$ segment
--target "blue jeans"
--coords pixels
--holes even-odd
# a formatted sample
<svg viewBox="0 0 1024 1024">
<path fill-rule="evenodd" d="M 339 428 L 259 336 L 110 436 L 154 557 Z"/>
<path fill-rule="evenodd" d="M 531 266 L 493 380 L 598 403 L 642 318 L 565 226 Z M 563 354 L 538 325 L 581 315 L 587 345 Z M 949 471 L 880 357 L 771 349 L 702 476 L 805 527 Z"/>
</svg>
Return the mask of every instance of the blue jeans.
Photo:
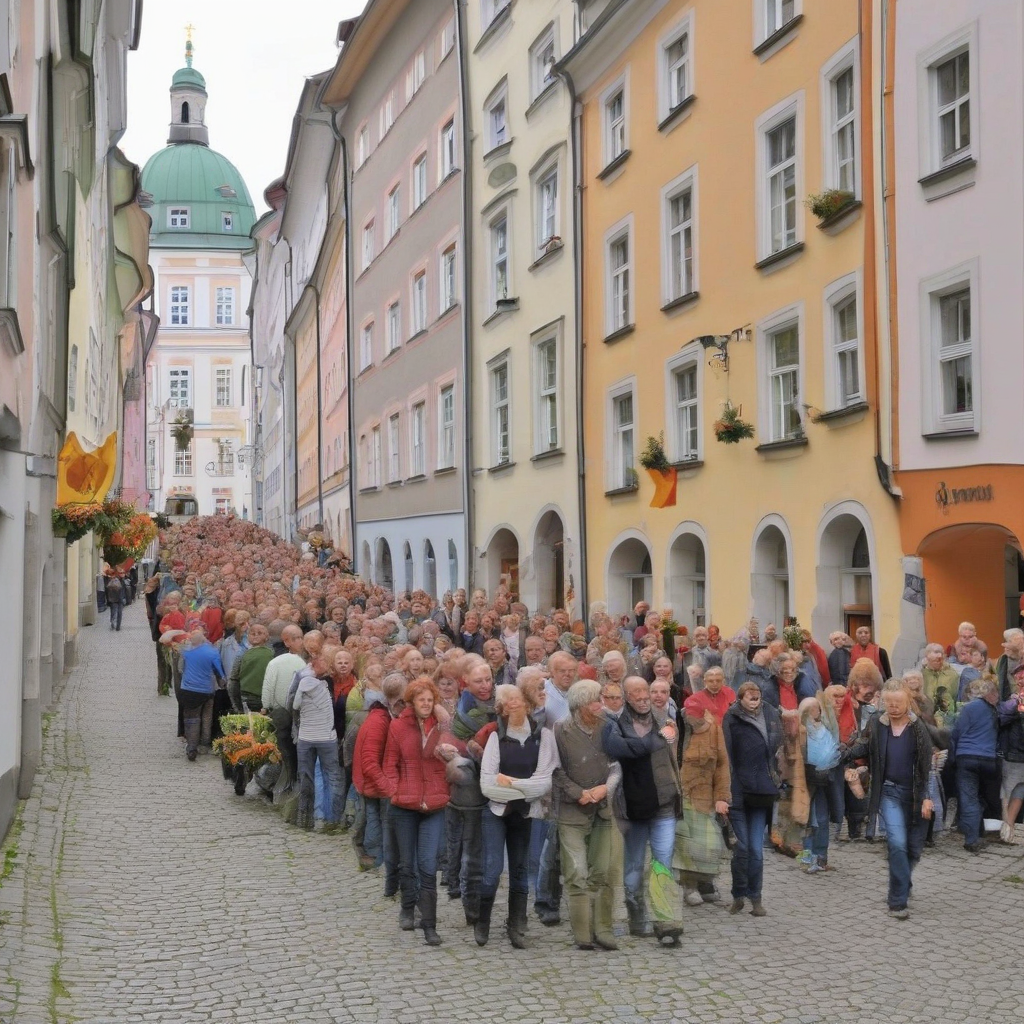
<svg viewBox="0 0 1024 1024">
<path fill-rule="evenodd" d="M 110 613 L 110 628 L 116 630 L 120 629 L 122 620 L 123 604 L 123 599 L 119 597 L 113 599 L 108 605 Z"/>
<path fill-rule="evenodd" d="M 734 899 L 749 898 L 753 900 L 761 900 L 763 877 L 763 836 L 772 811 L 770 806 L 742 806 L 729 808 L 729 818 L 737 838 L 737 844 L 733 850 L 731 866 L 732 876 L 732 895 Z"/>
<path fill-rule="evenodd" d="M 555 912 L 559 911 L 561 901 L 560 866 L 560 843 L 557 823 L 551 820 L 542 823 L 547 832 L 542 844 L 535 886 L 535 910 L 547 909 Z M 541 831 L 539 827 L 533 831 Z"/>
<path fill-rule="evenodd" d="M 957 788 L 959 801 L 959 827 L 964 836 L 965 844 L 974 845 L 980 840 L 983 814 L 982 795 L 986 786 L 991 784 L 993 778 L 998 781 L 999 773 L 999 763 L 995 757 L 989 758 L 970 755 L 956 757 Z"/>
<path fill-rule="evenodd" d="M 299 797 L 298 822 L 302 827 L 311 828 L 314 822 L 315 768 L 318 762 L 323 773 L 326 788 L 330 794 L 330 812 L 326 819 L 330 824 L 337 824 L 341 818 L 341 771 L 338 759 L 338 740 L 314 741 L 299 740 L 297 744 L 297 756 L 299 780 Z"/>
<path fill-rule="evenodd" d="M 920 859 L 928 826 L 927 820 L 920 817 L 915 808 L 911 788 L 887 781 L 883 783 L 879 812 L 886 828 L 889 875 L 888 905 L 890 909 L 906 907 L 912 882 L 912 870 Z"/>
<path fill-rule="evenodd" d="M 503 816 L 496 815 L 488 807 L 482 812 L 481 825 L 483 856 L 483 877 L 481 896 L 494 898 L 505 863 L 506 849 L 508 856 L 509 893 L 528 894 L 528 854 L 532 822 L 530 818 L 508 812 Z"/>
<path fill-rule="evenodd" d="M 446 829 L 446 872 L 445 883 L 453 897 L 459 894 L 473 898 L 479 897 L 481 889 L 483 855 L 481 833 L 481 809 L 460 809 L 449 807 L 445 809 Z"/>
<path fill-rule="evenodd" d="M 392 805 L 391 816 L 398 848 L 398 865 L 402 907 L 408 910 L 414 907 L 421 891 L 430 892 L 436 891 L 436 878 L 439 848 L 444 832 L 444 814 L 442 810 L 424 813 Z"/>
<path fill-rule="evenodd" d="M 823 861 L 827 859 L 829 843 L 829 791 L 827 787 L 819 786 L 814 789 L 811 800 L 811 817 L 809 823 L 810 832 L 805 843 L 805 848 Z"/>
<path fill-rule="evenodd" d="M 363 840 L 363 846 L 368 856 L 374 858 L 375 866 L 380 866 L 383 861 L 384 839 L 384 824 L 382 818 L 382 800 L 375 798 L 364 798 L 363 802 L 366 818 L 366 822 Z"/>
<path fill-rule="evenodd" d="M 671 869 L 675 840 L 675 816 L 669 815 L 642 821 L 629 821 L 624 838 L 624 887 L 627 900 L 637 901 L 642 893 L 646 848 L 650 845 L 652 858 Z"/>
</svg>

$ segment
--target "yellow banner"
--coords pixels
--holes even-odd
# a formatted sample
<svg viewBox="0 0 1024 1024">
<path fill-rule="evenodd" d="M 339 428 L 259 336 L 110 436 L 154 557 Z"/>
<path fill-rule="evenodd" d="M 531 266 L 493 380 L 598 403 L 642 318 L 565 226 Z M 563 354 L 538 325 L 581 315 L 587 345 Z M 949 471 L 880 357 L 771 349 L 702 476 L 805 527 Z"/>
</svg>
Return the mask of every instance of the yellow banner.
<svg viewBox="0 0 1024 1024">
<path fill-rule="evenodd" d="M 117 453 L 117 432 L 112 432 L 101 447 L 89 452 L 84 450 L 73 430 L 68 436 L 58 458 L 57 487 L 57 504 L 97 502 L 102 502 L 111 486 L 116 469 Z"/>
</svg>

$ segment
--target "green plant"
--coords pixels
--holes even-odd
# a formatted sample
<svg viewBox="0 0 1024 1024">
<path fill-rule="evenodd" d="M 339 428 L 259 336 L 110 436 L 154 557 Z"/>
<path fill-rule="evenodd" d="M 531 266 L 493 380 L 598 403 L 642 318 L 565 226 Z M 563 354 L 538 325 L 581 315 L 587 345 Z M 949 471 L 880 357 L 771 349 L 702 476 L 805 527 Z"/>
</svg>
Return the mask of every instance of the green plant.
<svg viewBox="0 0 1024 1024">
<path fill-rule="evenodd" d="M 733 407 L 730 402 L 726 401 L 721 417 L 713 423 L 713 427 L 717 440 L 723 443 L 738 443 L 741 439 L 753 437 L 754 433 L 753 425 L 741 419 L 742 407 Z"/>
<path fill-rule="evenodd" d="M 637 489 L 639 485 L 639 477 L 636 469 L 632 467 L 628 467 L 625 471 L 625 488 Z"/>
<path fill-rule="evenodd" d="M 791 650 L 801 650 L 803 642 L 803 627 L 794 619 L 790 624 L 784 627 L 783 632 L 783 638 Z"/>
<path fill-rule="evenodd" d="M 837 189 L 829 189 L 817 194 L 810 194 L 804 203 L 819 220 L 826 220 L 833 216 L 855 200 L 855 195 L 849 191 Z"/>
<path fill-rule="evenodd" d="M 191 421 L 184 413 L 180 413 L 175 420 L 171 430 L 172 435 L 175 440 L 175 444 L 178 451 L 183 451 L 187 449 L 193 437 L 193 427 Z"/>
<path fill-rule="evenodd" d="M 664 447 L 664 433 L 662 430 L 657 437 L 649 436 L 640 454 L 639 461 L 643 468 L 651 470 L 666 471 L 670 469 L 671 465 L 666 455 Z"/>
</svg>

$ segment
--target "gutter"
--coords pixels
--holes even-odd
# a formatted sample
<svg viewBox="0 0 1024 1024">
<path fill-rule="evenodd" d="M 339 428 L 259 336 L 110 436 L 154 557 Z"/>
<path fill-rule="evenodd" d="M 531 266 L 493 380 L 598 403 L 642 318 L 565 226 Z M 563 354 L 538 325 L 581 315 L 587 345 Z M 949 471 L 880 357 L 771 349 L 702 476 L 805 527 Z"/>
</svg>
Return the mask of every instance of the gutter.
<svg viewBox="0 0 1024 1024">
<path fill-rule="evenodd" d="M 317 493 L 319 522 L 322 528 L 324 519 L 322 459 L 323 427 L 321 344 L 321 297 L 319 289 L 314 285 L 308 285 L 315 297 L 316 353 L 317 407 Z"/>
</svg>

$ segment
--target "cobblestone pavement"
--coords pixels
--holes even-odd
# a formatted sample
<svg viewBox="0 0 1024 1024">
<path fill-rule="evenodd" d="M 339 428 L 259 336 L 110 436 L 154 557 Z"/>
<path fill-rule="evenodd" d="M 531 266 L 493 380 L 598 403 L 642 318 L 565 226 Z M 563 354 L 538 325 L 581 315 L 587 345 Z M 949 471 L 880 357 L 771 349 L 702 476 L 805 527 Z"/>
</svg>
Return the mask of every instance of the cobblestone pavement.
<svg viewBox="0 0 1024 1024">
<path fill-rule="evenodd" d="M 687 908 L 683 946 L 673 951 L 624 936 L 619 952 L 578 952 L 570 944 L 567 926 L 547 930 L 531 920 L 529 951 L 512 951 L 495 916 L 492 943 L 481 951 L 460 919 L 460 904 L 441 901 L 441 948 L 427 949 L 419 934 L 398 931 L 395 905 L 381 897 L 379 877 L 359 873 L 346 837 L 303 833 L 289 827 L 257 797 L 236 798 L 213 757 L 189 765 L 174 734 L 174 701 L 156 696 L 154 657 L 140 602 L 127 610 L 120 635 L 101 624 L 82 631 L 78 665 L 68 677 L 48 724 L 43 767 L 6 851 L 12 869 L 0 888 L 0 1019 L 3 1023 L 147 1021 L 164 1022 L 520 1022 L 628 1024 L 641 1021 L 848 1023 L 1019 1022 L 1023 998 L 1017 947 L 1024 922 L 1024 848 L 998 848 L 972 859 L 953 837 L 943 837 L 917 872 L 912 920 L 897 923 L 885 916 L 883 847 L 840 843 L 831 856 L 837 872 L 807 877 L 790 861 L 768 853 L 765 896 L 769 917 L 729 916 L 722 907 Z"/>
</svg>

